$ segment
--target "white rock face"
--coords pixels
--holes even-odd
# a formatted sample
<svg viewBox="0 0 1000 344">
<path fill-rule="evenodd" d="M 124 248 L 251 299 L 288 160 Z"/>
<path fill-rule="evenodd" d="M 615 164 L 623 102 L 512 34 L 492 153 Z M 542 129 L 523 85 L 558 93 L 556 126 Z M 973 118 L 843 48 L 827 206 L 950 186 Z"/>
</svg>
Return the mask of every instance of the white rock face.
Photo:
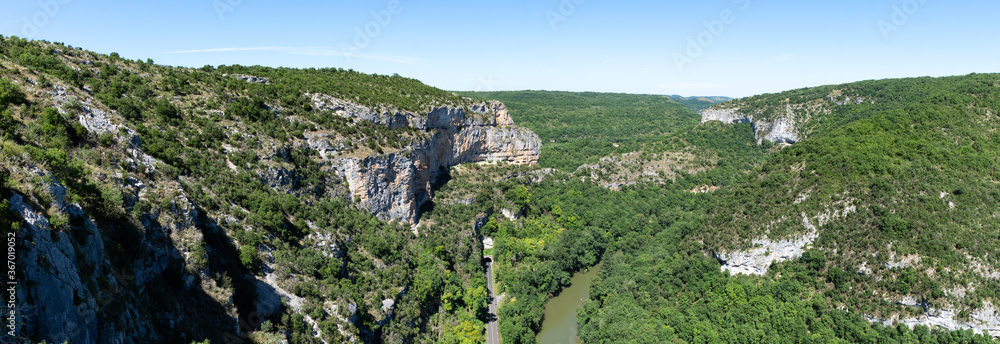
<svg viewBox="0 0 1000 344">
<path fill-rule="evenodd" d="M 249 83 L 266 84 L 270 84 L 269 79 L 267 78 L 241 74 L 233 74 L 231 76 L 237 79 L 245 81 Z"/>
<path fill-rule="evenodd" d="M 751 117 L 745 116 L 738 112 L 739 108 L 727 109 L 717 109 L 713 108 L 702 111 L 702 118 L 701 122 L 704 123 L 710 121 L 720 121 L 724 123 L 749 123 L 752 119 Z"/>
<path fill-rule="evenodd" d="M 508 220 L 515 221 L 520 217 L 521 213 L 519 211 L 505 208 L 504 208 L 502 209 L 501 210 L 501 214 L 505 216 Z"/>
<path fill-rule="evenodd" d="M 811 224 L 807 216 L 803 213 L 803 224 L 809 231 L 804 235 L 798 238 L 778 241 L 771 241 L 766 237 L 753 241 L 754 247 L 748 250 L 717 254 L 715 258 L 723 262 L 722 269 L 733 274 L 762 275 L 766 274 L 768 269 L 773 262 L 780 262 L 799 258 L 805 250 L 819 235 L 817 228 Z"/>
<path fill-rule="evenodd" d="M 390 130 L 408 126 L 416 129 L 425 130 L 436 128 L 449 128 L 465 126 L 511 126 L 513 123 L 506 108 L 502 103 L 495 101 L 482 102 L 471 106 L 468 114 L 462 107 L 446 106 L 438 107 L 425 114 L 421 114 L 392 108 L 375 109 L 362 105 L 323 94 L 306 94 L 311 100 L 314 108 L 323 111 L 329 111 L 334 114 L 343 117 L 366 121 L 387 126 Z"/>
<path fill-rule="evenodd" d="M 799 141 L 800 135 L 795 131 L 796 115 L 790 105 L 786 109 L 786 114 L 782 117 L 769 121 L 761 119 L 755 119 L 753 115 L 748 115 L 741 112 L 739 108 L 713 108 L 702 111 L 702 123 L 713 121 L 720 121 L 724 123 L 748 123 L 752 125 L 755 136 L 760 144 L 764 139 L 776 143 L 782 143 L 791 144 Z"/>
<path fill-rule="evenodd" d="M 387 313 L 391 311 L 393 309 L 395 302 L 393 299 L 386 299 L 381 302 L 382 306 L 381 309 L 382 311 Z"/>
<path fill-rule="evenodd" d="M 972 330 L 977 334 L 985 332 L 994 337 L 1000 337 L 1000 316 L 996 307 L 987 301 L 981 309 L 971 312 L 969 322 L 957 320 L 957 312 L 950 309 L 941 309 L 929 308 L 924 315 L 912 318 L 900 318 L 896 316 L 890 319 L 879 319 L 874 317 L 864 316 L 869 322 L 882 324 L 886 326 L 893 326 L 898 323 L 913 328 L 918 325 L 922 325 L 932 328 L 938 327 L 952 331 L 963 330 Z M 906 302 L 905 300 L 899 304 L 914 306 L 921 306 L 914 302 Z"/>
<path fill-rule="evenodd" d="M 796 238 L 774 241 L 769 239 L 766 235 L 762 238 L 753 241 L 753 247 L 747 250 L 730 252 L 713 253 L 714 257 L 722 263 L 721 269 L 732 274 L 764 275 L 772 263 L 796 259 L 800 257 L 819 236 L 818 228 L 832 220 L 857 211 L 857 207 L 852 204 L 853 200 L 844 200 L 832 203 L 837 207 L 828 209 L 812 217 L 802 212 L 802 224 L 805 230 L 803 234 Z"/>
<path fill-rule="evenodd" d="M 529 130 L 513 126 L 506 108 L 500 102 L 486 102 L 472 107 L 471 117 L 461 108 L 448 106 L 439 108 L 423 116 L 414 116 L 403 118 L 410 126 L 422 130 L 433 130 L 433 135 L 429 140 L 412 145 L 403 151 L 368 157 L 335 159 L 330 164 L 348 184 L 351 198 L 357 200 L 360 207 L 368 210 L 385 220 L 398 220 L 413 224 L 417 221 L 419 207 L 432 198 L 432 185 L 447 168 L 464 163 L 475 162 L 497 163 L 504 162 L 529 165 L 537 163 L 541 147 L 541 141 L 537 135 Z M 372 117 L 364 108 L 349 104 L 341 104 L 345 116 L 360 118 L 382 124 L 395 125 L 395 120 L 384 121 L 387 117 Z M 352 113 L 347 109 L 359 109 L 364 113 Z"/>
<path fill-rule="evenodd" d="M 799 141 L 798 135 L 795 133 L 794 124 L 794 117 L 789 117 L 776 120 L 773 125 L 770 126 L 770 132 L 763 138 L 774 143 L 784 143 L 791 144 Z"/>
</svg>

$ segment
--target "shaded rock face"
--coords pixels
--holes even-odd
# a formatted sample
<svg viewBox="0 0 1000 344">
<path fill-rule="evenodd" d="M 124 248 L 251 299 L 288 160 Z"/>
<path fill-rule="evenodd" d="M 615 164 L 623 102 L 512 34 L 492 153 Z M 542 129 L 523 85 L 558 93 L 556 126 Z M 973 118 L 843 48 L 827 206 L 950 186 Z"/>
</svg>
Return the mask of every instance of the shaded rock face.
<svg viewBox="0 0 1000 344">
<path fill-rule="evenodd" d="M 529 130 L 512 126 L 513 122 L 503 104 L 498 102 L 485 102 L 470 107 L 471 115 L 462 108 L 450 106 L 440 107 L 422 116 L 406 115 L 406 122 L 412 127 L 426 131 L 433 130 L 434 134 L 428 140 L 411 146 L 402 151 L 369 157 L 336 159 L 332 165 L 348 184 L 350 193 L 360 207 L 368 210 L 385 220 L 397 220 L 412 223 L 417 221 L 419 207 L 432 198 L 432 186 L 452 166 L 470 162 L 507 163 L 529 165 L 537 163 L 541 147 L 541 141 L 538 136 Z M 344 112 L 345 116 L 361 118 L 392 127 L 399 123 L 390 116 L 372 116 L 361 106 L 361 113 Z M 355 105 L 343 104 L 343 109 L 360 108 Z"/>
<path fill-rule="evenodd" d="M 36 302 L 33 306 L 36 315 L 30 319 L 26 319 L 24 325 L 29 332 L 39 333 L 43 337 L 54 342 L 62 342 L 72 340 L 89 343 L 97 341 L 97 317 L 88 317 L 87 309 L 96 309 L 96 303 L 93 296 L 81 278 L 72 242 L 66 233 L 51 231 L 49 221 L 25 204 L 21 196 L 15 195 L 10 199 L 11 209 L 25 220 L 25 227 L 22 231 L 23 239 L 35 245 L 23 245 L 22 262 L 30 262 L 23 265 L 25 280 L 36 282 L 36 288 L 28 288 L 21 293 L 19 300 L 26 296 Z M 85 300 L 79 305 L 75 305 L 75 300 Z M 38 264 L 30 264 L 34 262 L 43 262 Z"/>
<path fill-rule="evenodd" d="M 134 343 L 160 340 L 148 314 L 139 311 L 130 303 L 118 303 L 121 298 L 133 298 L 132 290 L 141 295 L 152 280 L 163 274 L 170 262 L 182 259 L 177 249 L 158 238 L 172 232 L 190 229 L 198 211 L 179 203 L 169 214 L 161 214 L 154 217 L 171 217 L 170 223 L 161 225 L 148 217 L 150 231 L 160 231 L 139 243 L 147 251 L 131 267 L 116 269 L 111 266 L 101 232 L 79 204 L 66 202 L 66 187 L 52 180 L 48 188 L 53 198 L 52 206 L 70 217 L 70 222 L 78 222 L 71 231 L 61 231 L 53 228 L 47 217 L 26 202 L 23 196 L 16 194 L 10 197 L 10 209 L 24 221 L 18 236 L 17 262 L 23 270 L 22 283 L 18 283 L 17 306 L 23 316 L 16 325 L 18 333 L 31 335 L 53 343 Z M 114 304 L 123 305 L 124 309 L 116 310 Z"/>
</svg>

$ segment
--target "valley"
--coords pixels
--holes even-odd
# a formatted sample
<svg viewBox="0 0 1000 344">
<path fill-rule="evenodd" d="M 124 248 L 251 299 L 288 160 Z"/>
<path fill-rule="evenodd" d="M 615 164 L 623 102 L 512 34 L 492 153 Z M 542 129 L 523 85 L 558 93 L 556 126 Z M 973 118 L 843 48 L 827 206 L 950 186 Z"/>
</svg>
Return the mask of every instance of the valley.
<svg viewBox="0 0 1000 344">
<path fill-rule="evenodd" d="M 1000 334 L 1000 211 L 1000 74 L 872 80 L 739 98 L 544 91 L 448 92 L 409 78 L 332 68 L 304 69 L 230 65 L 183 68 L 101 54 L 59 43 L 0 36 L 0 229 L 16 238 L 16 293 L 14 330 L 4 340 L 35 343 L 557 343 L 575 337 L 584 343 L 996 343 Z"/>
</svg>

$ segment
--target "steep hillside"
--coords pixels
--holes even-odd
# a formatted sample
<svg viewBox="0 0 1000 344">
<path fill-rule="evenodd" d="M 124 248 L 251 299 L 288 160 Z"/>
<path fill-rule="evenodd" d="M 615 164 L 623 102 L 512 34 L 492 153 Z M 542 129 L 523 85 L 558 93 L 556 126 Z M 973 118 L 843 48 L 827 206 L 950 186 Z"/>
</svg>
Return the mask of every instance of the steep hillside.
<svg viewBox="0 0 1000 344">
<path fill-rule="evenodd" d="M 910 92 L 908 104 L 891 108 L 892 93 L 882 93 L 882 110 L 858 111 L 861 119 L 835 128 L 817 128 L 817 134 L 778 153 L 751 181 L 717 194 L 718 210 L 711 212 L 705 244 L 711 247 L 731 247 L 754 240 L 758 248 L 720 255 L 735 272 L 765 273 L 771 262 L 807 243 L 828 259 L 825 274 L 849 273 L 835 286 L 850 298 L 870 301 L 871 305 L 913 299 L 941 308 L 968 313 L 996 303 L 1000 294 L 996 282 L 1000 275 L 1000 257 L 996 253 L 1000 243 L 1000 214 L 995 210 L 1000 198 L 1000 139 L 996 97 L 1000 94 L 999 75 L 976 75 L 928 81 L 920 79 L 882 82 L 888 89 L 916 83 L 933 85 L 934 90 Z M 888 319 L 897 312 L 892 308 L 866 306 L 863 310 Z M 774 241 L 787 238 L 804 238 L 786 249 Z M 771 256 L 757 257 L 769 249 Z"/>
<path fill-rule="evenodd" d="M 974 333 L 1000 337 L 1000 320 L 996 308 L 1000 298 L 1000 262 L 996 254 L 1000 239 L 1000 215 L 995 208 L 1000 200 L 1000 141 L 997 97 L 1000 93 L 1000 74 L 928 79 L 885 80 L 799 90 L 738 100 L 719 106 L 750 111 L 758 138 L 770 143 L 764 124 L 778 117 L 766 109 L 795 117 L 797 142 L 774 152 L 757 170 L 738 181 L 717 190 L 700 206 L 695 219 L 680 221 L 660 231 L 650 243 L 605 262 L 600 278 L 595 281 L 596 298 L 580 318 L 584 340 L 595 342 L 609 341 L 621 326 L 638 324 L 643 330 L 627 337 L 636 340 L 676 336 L 684 340 L 718 340 L 726 342 L 769 341 L 781 338 L 825 342 L 870 342 L 880 340 L 904 342 L 986 342 L 985 337 L 971 338 Z M 839 102 L 828 97 L 837 91 L 858 90 L 869 102 Z M 783 112 L 804 105 L 816 107 L 814 112 Z M 616 291 L 620 285 L 633 285 L 627 294 Z M 706 120 L 716 119 L 716 115 L 706 111 Z"/>
<path fill-rule="evenodd" d="M 483 283 L 479 241 L 470 227 L 447 239 L 449 247 L 464 247 L 460 263 L 446 262 L 426 251 L 427 237 L 410 229 L 452 165 L 463 163 L 535 164 L 542 144 L 535 133 L 514 126 L 503 103 L 471 100 L 397 76 L 368 75 L 337 69 L 303 70 L 232 66 L 191 69 L 157 66 L 151 61 L 130 61 L 60 44 L 0 37 L 0 127 L 3 138 L 0 160 L 5 232 L 15 238 L 17 271 L 16 336 L 36 341 L 90 343 L 186 343 L 210 338 L 214 342 L 390 342 L 480 336 L 485 315 L 474 291 L 446 313 L 441 307 L 445 284 L 463 291 Z"/>
</svg>

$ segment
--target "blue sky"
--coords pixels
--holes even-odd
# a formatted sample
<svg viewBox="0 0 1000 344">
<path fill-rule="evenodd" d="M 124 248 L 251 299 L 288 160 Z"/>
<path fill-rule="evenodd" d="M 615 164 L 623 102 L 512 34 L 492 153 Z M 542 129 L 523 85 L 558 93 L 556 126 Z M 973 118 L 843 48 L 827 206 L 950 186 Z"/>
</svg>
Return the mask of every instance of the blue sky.
<svg viewBox="0 0 1000 344">
<path fill-rule="evenodd" d="M 169 2 L 139 1 L 122 2 L 65 0 L 3 1 L 0 34 L 62 42 L 102 53 L 116 52 L 129 59 L 151 59 L 160 64 L 197 67 L 208 65 L 233 64 L 299 67 L 337 67 L 382 74 L 398 73 L 447 90 L 510 90 L 533 89 L 664 94 L 745 96 L 810 86 L 880 78 L 1000 72 L 1000 21 L 994 19 L 1000 11 L 1000 2 L 975 0 L 867 0 L 805 1 L 719 0 L 695 1 L 564 0 L 448 1 L 407 0 L 343 1 L 180 0 Z"/>
</svg>

